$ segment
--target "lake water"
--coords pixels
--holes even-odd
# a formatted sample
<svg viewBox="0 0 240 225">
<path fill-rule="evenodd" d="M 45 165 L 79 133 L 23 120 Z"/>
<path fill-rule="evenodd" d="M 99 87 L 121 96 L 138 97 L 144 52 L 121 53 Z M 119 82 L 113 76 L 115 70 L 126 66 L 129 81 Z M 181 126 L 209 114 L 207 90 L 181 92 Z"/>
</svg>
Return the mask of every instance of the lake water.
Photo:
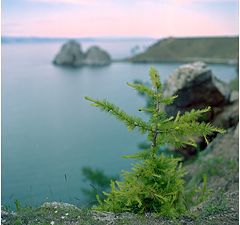
<svg viewBox="0 0 240 225">
<path fill-rule="evenodd" d="M 122 155 L 136 152 L 138 143 L 145 139 L 136 132 L 129 133 L 125 127 L 120 122 L 91 106 L 84 100 L 84 96 L 92 96 L 100 99 L 105 98 L 117 104 L 127 112 L 145 117 L 137 109 L 145 104 L 144 99 L 138 96 L 134 91 L 127 87 L 126 83 L 139 79 L 148 82 L 148 72 L 151 65 L 145 64 L 115 63 L 107 67 L 99 68 L 90 68 L 86 67 L 79 69 L 61 68 L 50 64 L 60 47 L 62 43 L 40 44 L 2 44 L 2 204 L 11 204 L 16 199 L 32 205 L 38 205 L 45 201 L 62 201 L 79 204 L 85 200 L 80 188 L 91 186 L 82 180 L 81 168 L 85 166 L 102 169 L 108 174 L 119 174 L 122 169 L 130 169 L 131 161 L 121 158 Z M 83 49 L 90 45 L 97 44 L 106 49 L 116 58 L 130 56 L 130 50 L 136 43 L 115 41 L 110 43 L 106 42 L 100 43 L 83 43 Z M 216 75 L 224 81 L 228 81 L 235 77 L 235 67 L 222 65 L 210 65 Z M 163 80 L 179 66 L 179 64 L 165 64 L 153 64 L 158 70 Z M 141 46 L 148 46 L 151 42 L 141 42 Z M 66 183 L 65 173 L 67 177 Z"/>
</svg>

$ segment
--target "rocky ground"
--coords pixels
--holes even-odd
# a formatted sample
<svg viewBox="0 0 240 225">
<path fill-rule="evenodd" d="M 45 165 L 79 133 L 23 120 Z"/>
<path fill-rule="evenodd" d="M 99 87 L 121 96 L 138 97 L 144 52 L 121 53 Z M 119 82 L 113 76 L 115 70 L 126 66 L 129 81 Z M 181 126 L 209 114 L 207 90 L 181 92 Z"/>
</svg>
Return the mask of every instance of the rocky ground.
<svg viewBox="0 0 240 225">
<path fill-rule="evenodd" d="M 211 85 L 206 86 L 201 84 L 205 91 L 201 91 L 202 94 L 210 92 L 218 97 L 220 105 L 216 105 L 212 98 L 205 98 L 208 102 L 203 104 L 212 105 L 213 111 L 209 118 L 212 123 L 217 124 L 225 129 L 226 133 L 221 135 L 217 135 L 208 146 L 193 157 L 185 162 L 185 167 L 187 171 L 186 180 L 186 190 L 192 190 L 192 186 L 199 188 L 199 196 L 203 196 L 199 204 L 194 198 L 188 212 L 180 218 L 172 219 L 165 218 L 151 214 L 142 215 L 138 215 L 127 213 L 117 214 L 106 212 L 97 212 L 90 209 L 84 209 L 64 203 L 46 203 L 38 208 L 21 208 L 16 212 L 10 212 L 2 207 L 2 224 L 11 225 L 35 225 L 39 224 L 46 225 L 51 225 L 55 224 L 60 225 L 106 225 L 110 224 L 117 225 L 153 225 L 162 224 L 166 225 L 177 224 L 195 225 L 199 224 L 214 225 L 232 225 L 239 224 L 239 145 L 238 104 L 238 92 L 232 92 L 222 82 L 216 81 L 212 74 L 206 69 L 204 64 L 196 64 L 181 68 L 175 72 L 175 75 L 169 78 L 168 82 L 173 82 L 171 85 L 176 87 L 173 94 L 179 94 L 180 97 L 187 98 L 188 93 L 194 93 L 197 98 L 188 98 L 188 108 L 192 108 L 196 107 L 195 99 L 198 98 L 202 99 L 199 93 L 189 92 L 189 90 L 196 90 L 193 85 L 200 85 L 193 80 L 194 76 L 203 81 L 212 80 Z M 170 109 L 172 114 L 176 107 L 178 110 L 185 111 L 180 99 L 175 107 Z M 181 81 L 182 71 L 188 72 L 188 79 L 183 82 Z M 183 83 L 174 84 L 179 81 Z M 178 75 L 178 79 L 173 78 Z"/>
</svg>

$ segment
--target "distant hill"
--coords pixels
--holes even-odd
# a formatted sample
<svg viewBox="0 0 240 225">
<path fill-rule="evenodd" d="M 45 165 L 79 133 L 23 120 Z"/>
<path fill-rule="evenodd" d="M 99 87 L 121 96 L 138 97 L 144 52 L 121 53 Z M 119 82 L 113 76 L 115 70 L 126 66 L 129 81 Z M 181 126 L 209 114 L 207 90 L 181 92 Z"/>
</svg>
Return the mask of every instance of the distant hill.
<svg viewBox="0 0 240 225">
<path fill-rule="evenodd" d="M 1 42 L 4 44 L 11 44 L 20 43 L 18 44 L 25 43 L 49 43 L 60 42 L 62 43 L 70 40 L 73 39 L 80 42 L 99 42 L 99 41 L 103 42 L 107 42 L 112 41 L 110 42 L 119 41 L 154 41 L 155 39 L 148 37 L 126 37 L 116 36 L 110 37 L 112 36 L 106 37 L 78 37 L 73 38 L 67 37 L 63 38 L 57 37 L 20 37 L 6 36 L 2 36 L 1 38 Z"/>
<path fill-rule="evenodd" d="M 156 43 L 151 46 L 144 52 L 133 57 L 129 59 L 132 62 L 189 62 L 201 60 L 210 63 L 236 63 L 237 61 L 239 45 L 238 42 L 239 37 L 197 37 L 195 38 L 168 38 L 160 40 Z"/>
</svg>

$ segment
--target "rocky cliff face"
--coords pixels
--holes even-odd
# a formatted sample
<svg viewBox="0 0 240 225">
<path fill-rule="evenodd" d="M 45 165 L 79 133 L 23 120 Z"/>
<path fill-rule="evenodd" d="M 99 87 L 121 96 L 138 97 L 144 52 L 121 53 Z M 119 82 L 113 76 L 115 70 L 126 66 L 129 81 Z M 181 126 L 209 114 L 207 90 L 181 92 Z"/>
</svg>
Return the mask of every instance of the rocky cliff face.
<svg viewBox="0 0 240 225">
<path fill-rule="evenodd" d="M 88 49 L 86 53 L 83 52 L 79 43 L 73 40 L 72 40 L 70 41 L 69 41 L 63 45 L 60 51 L 55 57 L 53 61 L 54 64 L 57 65 L 65 66 L 78 67 L 86 65 L 91 66 L 105 66 L 110 64 L 111 62 L 111 58 L 109 54 L 107 52 L 96 46 L 93 46 Z"/>
<path fill-rule="evenodd" d="M 202 109 L 210 106 L 211 110 L 203 120 L 211 123 L 215 126 L 221 128 L 226 129 L 237 126 L 239 119 L 239 109 L 238 92 L 232 92 L 227 84 L 217 79 L 204 62 L 197 62 L 192 64 L 188 64 L 181 66 L 169 76 L 164 85 L 164 94 L 168 96 L 178 95 L 178 97 L 174 100 L 173 104 L 165 107 L 167 114 L 174 116 L 180 111 L 182 113 L 195 109 Z M 181 152 L 185 157 L 196 154 L 196 149 L 188 146 L 176 150 L 177 152 Z M 206 141 L 202 138 L 195 139 L 202 151 L 206 146 Z M 208 138 L 209 142 L 215 137 L 214 135 Z"/>
</svg>

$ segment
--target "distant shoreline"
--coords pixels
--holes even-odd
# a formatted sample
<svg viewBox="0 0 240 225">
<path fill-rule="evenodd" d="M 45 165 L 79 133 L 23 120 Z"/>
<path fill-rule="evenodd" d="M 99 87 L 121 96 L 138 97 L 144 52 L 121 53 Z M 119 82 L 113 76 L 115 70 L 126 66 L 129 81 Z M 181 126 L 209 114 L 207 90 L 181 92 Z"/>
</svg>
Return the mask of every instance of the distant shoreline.
<svg viewBox="0 0 240 225">
<path fill-rule="evenodd" d="M 170 63 L 168 64 L 174 63 L 172 64 L 176 63 L 181 64 L 192 63 L 197 61 L 201 61 L 208 64 L 219 64 L 233 66 L 237 65 L 237 60 L 235 59 L 228 60 L 216 59 L 208 59 L 200 58 L 190 59 L 172 60 L 158 61 L 154 60 L 150 61 L 143 61 L 133 62 L 128 58 L 124 59 L 114 59 L 113 58 L 112 63 L 124 63 L 141 64 L 157 64 Z"/>
<path fill-rule="evenodd" d="M 48 37 L 24 37 L 2 36 L 1 39 L 1 44 L 44 44 L 59 43 L 61 44 L 71 39 L 75 39 L 77 41 L 81 43 L 88 42 L 104 42 L 128 42 L 148 41 L 153 43 L 144 51 L 134 55 L 123 58 L 112 59 L 112 63 L 126 62 L 131 63 L 137 64 L 168 63 L 190 63 L 198 61 L 202 61 L 209 64 L 213 64 L 236 65 L 238 62 L 237 57 L 231 57 L 236 54 L 234 53 L 236 48 L 236 44 L 231 43 L 233 39 L 238 40 L 238 36 L 230 36 L 224 35 L 226 36 L 193 37 L 174 37 L 157 39 L 149 37 L 92 37 L 72 38 L 62 37 L 64 38 Z M 220 51 L 212 57 L 210 53 L 206 53 L 209 49 L 209 47 L 214 49 L 216 52 L 216 48 L 227 50 L 225 51 Z M 199 57 L 198 53 L 202 51 L 205 47 L 205 55 L 209 57 Z M 228 56 L 222 57 L 223 52 L 227 52 L 230 46 L 231 52 Z M 227 46 L 217 44 L 221 38 L 224 40 Z M 185 50 L 187 50 L 185 54 L 180 54 Z M 204 44 L 208 44 L 209 46 L 204 47 Z M 190 45 L 185 44 L 187 40 Z M 208 41 L 211 41 L 210 46 L 209 44 Z M 198 46 L 200 42 L 202 44 Z"/>
<path fill-rule="evenodd" d="M 158 41 L 159 39 L 152 38 L 148 37 L 93 37 L 73 38 L 58 38 L 38 37 L 14 37 L 2 36 L 1 39 L 2 44 L 6 44 L 19 43 L 19 44 L 24 43 L 60 43 L 65 42 L 71 40 L 75 40 L 81 42 L 107 42 L 112 41 L 110 42 L 125 41 Z"/>
</svg>

